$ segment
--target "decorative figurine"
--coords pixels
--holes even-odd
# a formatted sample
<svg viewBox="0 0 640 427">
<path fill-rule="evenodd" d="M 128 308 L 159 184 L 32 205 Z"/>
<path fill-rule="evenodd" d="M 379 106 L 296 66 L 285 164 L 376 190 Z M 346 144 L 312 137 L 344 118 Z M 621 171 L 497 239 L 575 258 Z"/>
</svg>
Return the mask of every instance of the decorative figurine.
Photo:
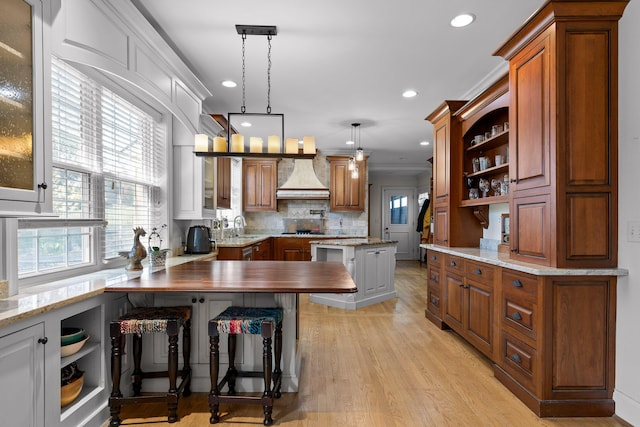
<svg viewBox="0 0 640 427">
<path fill-rule="evenodd" d="M 143 268 L 141 261 L 147 257 L 147 251 L 143 245 L 140 241 L 140 237 L 146 236 L 145 230 L 141 227 L 137 227 L 133 229 L 134 233 L 133 248 L 129 251 L 123 251 L 119 252 L 120 255 L 128 259 L 129 261 L 128 265 L 124 268 L 127 270 L 142 270 Z"/>
</svg>

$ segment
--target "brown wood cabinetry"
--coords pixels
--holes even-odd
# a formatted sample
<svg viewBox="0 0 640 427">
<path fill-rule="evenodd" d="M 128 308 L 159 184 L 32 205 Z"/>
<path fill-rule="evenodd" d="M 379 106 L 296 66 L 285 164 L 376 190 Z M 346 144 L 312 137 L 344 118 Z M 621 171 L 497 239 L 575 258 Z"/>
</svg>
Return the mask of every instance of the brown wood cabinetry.
<svg viewBox="0 0 640 427">
<path fill-rule="evenodd" d="M 482 228 L 475 218 L 471 209 L 462 208 L 460 204 L 462 199 L 463 185 L 461 177 L 463 176 L 462 146 L 460 142 L 461 134 L 461 125 L 459 120 L 452 116 L 466 101 L 446 101 L 426 118 L 433 124 L 434 132 L 433 196 L 432 201 L 432 209 L 434 221 L 434 231 L 433 240 L 434 244 L 445 246 L 478 246 L 479 240 L 482 236 Z"/>
<path fill-rule="evenodd" d="M 277 161 L 272 159 L 265 160 L 247 159 L 243 159 L 242 169 L 243 173 L 243 212 L 252 212 L 277 211 L 276 197 L 277 177 Z"/>
<path fill-rule="evenodd" d="M 447 254 L 443 256 L 444 279 L 444 295 L 441 301 L 444 307 L 443 320 L 446 325 L 454 330 L 488 357 L 492 358 L 494 354 L 494 337 L 496 333 L 495 322 L 494 285 L 495 267 L 482 263 L 467 260 L 463 258 Z"/>
<path fill-rule="evenodd" d="M 253 259 L 254 261 L 259 260 L 273 260 L 273 238 L 269 238 L 257 243 L 252 246 Z"/>
<path fill-rule="evenodd" d="M 494 375 L 539 416 L 610 416 L 615 412 L 612 397 L 614 384 L 616 277 L 583 275 L 553 276 L 530 274 L 455 255 L 429 250 L 427 254 L 429 273 L 426 317 L 442 329 L 451 328 L 494 362 Z"/>
<path fill-rule="evenodd" d="M 259 242 L 241 247 L 219 247 L 217 259 L 220 260 L 243 260 L 247 259 L 247 253 L 250 248 L 251 260 L 273 260 L 273 238 L 268 238 Z"/>
<path fill-rule="evenodd" d="M 275 240 L 275 259 L 283 261 L 311 261 L 311 249 L 310 240 L 319 240 L 315 238 L 281 237 L 277 237 Z"/>
<path fill-rule="evenodd" d="M 552 0 L 548 2 L 495 52 L 509 61 L 510 123 L 509 139 L 511 188 L 511 258 L 550 266 L 571 268 L 592 267 L 615 267 L 617 263 L 617 115 L 617 26 L 627 1 L 583 1 L 577 2 Z"/>
<path fill-rule="evenodd" d="M 326 156 L 330 163 L 330 210 L 334 212 L 363 212 L 365 209 L 365 183 L 367 176 L 367 159 L 365 158 L 362 162 L 358 162 L 359 174 L 359 178 L 352 178 L 352 174 L 348 167 L 348 157 L 338 156 Z"/>
<path fill-rule="evenodd" d="M 231 209 L 231 157 L 216 157 L 217 165 L 217 182 L 216 184 L 217 192 L 216 201 L 217 199 L 216 207 L 219 208 Z"/>
</svg>

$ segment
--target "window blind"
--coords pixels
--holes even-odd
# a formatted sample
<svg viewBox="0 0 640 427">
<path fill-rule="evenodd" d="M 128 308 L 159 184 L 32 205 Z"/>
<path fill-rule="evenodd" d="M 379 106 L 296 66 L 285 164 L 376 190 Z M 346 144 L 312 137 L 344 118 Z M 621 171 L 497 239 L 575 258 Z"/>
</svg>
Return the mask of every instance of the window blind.
<svg viewBox="0 0 640 427">
<path fill-rule="evenodd" d="M 54 194 L 60 194 L 60 198 L 54 198 L 57 212 L 70 218 L 102 218 L 108 221 L 102 244 L 104 258 L 117 257 L 119 251 L 128 250 L 132 247 L 133 228 L 142 227 L 148 232 L 166 222 L 166 204 L 158 198 L 165 174 L 165 127 L 143 110 L 121 97 L 114 91 L 101 85 L 67 64 L 54 58 L 52 65 L 53 141 L 54 165 L 60 168 L 60 179 Z"/>
</svg>

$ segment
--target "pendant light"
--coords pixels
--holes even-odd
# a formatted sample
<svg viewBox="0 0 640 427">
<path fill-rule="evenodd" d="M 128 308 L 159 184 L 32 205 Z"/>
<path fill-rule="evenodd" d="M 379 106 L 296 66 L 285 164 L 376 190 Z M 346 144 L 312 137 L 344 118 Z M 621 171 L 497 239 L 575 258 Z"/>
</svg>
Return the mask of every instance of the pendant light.
<svg viewBox="0 0 640 427">
<path fill-rule="evenodd" d="M 353 123 L 352 126 L 354 130 L 354 137 L 355 135 L 354 143 L 357 143 L 358 148 L 356 149 L 355 154 L 355 159 L 358 163 L 364 160 L 364 151 L 361 147 L 360 140 L 360 123 Z"/>
</svg>

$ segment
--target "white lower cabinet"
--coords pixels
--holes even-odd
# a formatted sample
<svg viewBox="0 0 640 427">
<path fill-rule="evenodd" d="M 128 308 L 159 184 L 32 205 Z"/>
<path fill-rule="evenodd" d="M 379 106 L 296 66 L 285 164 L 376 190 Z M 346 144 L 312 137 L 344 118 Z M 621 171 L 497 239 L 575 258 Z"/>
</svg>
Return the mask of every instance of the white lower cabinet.
<svg viewBox="0 0 640 427">
<path fill-rule="evenodd" d="M 108 320 L 114 319 L 124 312 L 127 298 L 113 294 L 103 294 L 36 316 L 19 321 L 0 329 L 0 387 L 5 391 L 0 401 L 1 425 L 26 427 L 99 426 L 109 418 L 108 397 L 110 393 L 110 350 L 108 328 Z M 61 369 L 74 361 L 83 373 L 84 383 L 78 397 L 68 405 L 61 407 Z M 61 357 L 61 331 L 63 327 L 79 327 L 84 329 L 89 338 L 84 346 L 73 355 Z"/>
<path fill-rule="evenodd" d="M 0 424 L 10 426 L 44 426 L 44 406 L 45 386 L 44 377 L 45 365 L 44 322 L 33 325 L 8 334 L 0 333 L 0 389 L 4 391 L 0 403 L 0 413 L 2 417 Z"/>
</svg>

